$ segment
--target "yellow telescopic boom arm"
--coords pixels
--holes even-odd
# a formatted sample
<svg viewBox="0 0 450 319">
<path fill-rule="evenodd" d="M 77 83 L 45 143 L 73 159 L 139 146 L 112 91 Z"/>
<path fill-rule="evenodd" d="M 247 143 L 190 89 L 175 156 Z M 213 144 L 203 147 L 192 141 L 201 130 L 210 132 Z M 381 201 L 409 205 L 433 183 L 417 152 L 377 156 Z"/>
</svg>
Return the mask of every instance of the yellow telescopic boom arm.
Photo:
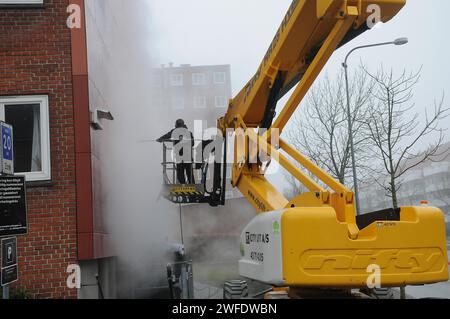
<svg viewBox="0 0 450 319">
<path fill-rule="evenodd" d="M 280 26 L 258 70 L 254 76 L 232 101 L 224 119 L 225 126 L 232 127 L 235 117 L 239 115 L 248 127 L 263 127 L 267 128 L 271 126 L 277 101 L 300 81 L 302 86 L 299 93 L 290 102 L 274 126 L 282 130 L 290 116 L 334 51 L 340 46 L 351 40 L 368 29 L 366 21 L 373 14 L 380 13 L 381 21 L 386 22 L 392 18 L 405 5 L 405 0 L 294 0 Z"/>
<path fill-rule="evenodd" d="M 288 155 L 301 164 L 311 174 L 306 174 L 279 152 L 276 146 L 271 145 L 270 134 L 260 136 L 249 131 L 254 128 L 277 129 L 280 134 L 313 83 L 335 50 L 368 29 L 367 19 L 377 16 L 382 22 L 386 22 L 396 15 L 405 4 L 405 0 L 294 0 L 280 26 L 258 70 L 254 76 L 235 98 L 231 100 L 226 116 L 218 121 L 223 131 L 229 128 L 244 130 L 248 140 L 260 146 L 264 145 L 272 156 L 290 173 L 312 193 L 306 196 L 311 205 L 311 197 L 314 203 L 331 205 L 336 209 L 339 220 L 354 221 L 353 193 L 348 189 L 334 180 L 329 175 L 283 141 L 280 146 Z M 271 211 L 295 205 L 287 200 L 278 190 L 265 179 L 263 171 L 256 165 L 248 166 L 249 155 L 244 147 L 244 157 L 239 159 L 239 149 L 235 153 L 232 182 L 247 198 L 259 212 Z M 275 110 L 278 100 L 295 86 L 296 87 L 286 105 L 275 121 Z M 313 180 L 311 175 L 317 178 L 332 190 L 333 194 Z"/>
</svg>

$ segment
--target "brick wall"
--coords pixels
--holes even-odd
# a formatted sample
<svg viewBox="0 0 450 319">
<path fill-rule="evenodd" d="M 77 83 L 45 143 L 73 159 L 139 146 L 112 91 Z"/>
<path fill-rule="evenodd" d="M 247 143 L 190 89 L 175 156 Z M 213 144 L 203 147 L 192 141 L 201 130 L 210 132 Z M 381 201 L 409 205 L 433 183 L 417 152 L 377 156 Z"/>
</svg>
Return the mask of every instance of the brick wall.
<svg viewBox="0 0 450 319">
<path fill-rule="evenodd" d="M 28 204 L 29 234 L 19 238 L 19 282 L 13 286 L 26 289 L 36 298 L 76 298 L 76 290 L 69 290 L 66 286 L 66 267 L 77 262 L 77 239 L 75 162 L 74 123 L 73 109 L 70 30 L 65 25 L 67 16 L 66 9 L 68 0 L 45 0 L 45 8 L 31 9 L 0 9 L 0 95 L 48 94 L 49 100 L 51 148 L 52 184 L 42 187 L 28 187 Z"/>
</svg>

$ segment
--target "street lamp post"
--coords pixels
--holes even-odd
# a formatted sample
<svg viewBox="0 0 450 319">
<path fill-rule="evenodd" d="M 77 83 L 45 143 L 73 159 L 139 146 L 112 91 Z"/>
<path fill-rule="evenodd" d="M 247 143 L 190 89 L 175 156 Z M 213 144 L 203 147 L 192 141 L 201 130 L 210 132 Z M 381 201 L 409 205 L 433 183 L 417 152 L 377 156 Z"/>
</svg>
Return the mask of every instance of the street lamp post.
<svg viewBox="0 0 450 319">
<path fill-rule="evenodd" d="M 353 130 L 351 117 L 350 96 L 349 90 L 348 71 L 348 66 L 347 62 L 350 55 L 355 51 L 361 49 L 380 46 L 389 45 L 403 45 L 408 43 L 408 38 L 399 38 L 394 41 L 374 44 L 361 46 L 355 48 L 350 51 L 347 55 L 342 66 L 344 67 L 345 73 L 347 104 L 348 129 L 351 151 L 352 163 L 353 177 L 355 194 L 356 212 L 357 215 L 361 214 L 360 205 L 358 187 L 356 167 L 354 145 L 353 134 Z"/>
</svg>

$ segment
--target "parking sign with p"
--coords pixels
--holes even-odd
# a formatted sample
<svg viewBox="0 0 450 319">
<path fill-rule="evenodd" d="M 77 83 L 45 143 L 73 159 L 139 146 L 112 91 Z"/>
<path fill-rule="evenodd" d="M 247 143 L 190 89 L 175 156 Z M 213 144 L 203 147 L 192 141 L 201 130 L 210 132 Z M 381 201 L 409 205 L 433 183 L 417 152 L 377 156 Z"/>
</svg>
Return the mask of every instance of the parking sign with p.
<svg viewBox="0 0 450 319">
<path fill-rule="evenodd" d="M 1 285 L 4 286 L 9 284 L 15 281 L 17 281 L 18 277 L 17 244 L 17 240 L 16 236 L 11 238 L 1 239 Z"/>
</svg>

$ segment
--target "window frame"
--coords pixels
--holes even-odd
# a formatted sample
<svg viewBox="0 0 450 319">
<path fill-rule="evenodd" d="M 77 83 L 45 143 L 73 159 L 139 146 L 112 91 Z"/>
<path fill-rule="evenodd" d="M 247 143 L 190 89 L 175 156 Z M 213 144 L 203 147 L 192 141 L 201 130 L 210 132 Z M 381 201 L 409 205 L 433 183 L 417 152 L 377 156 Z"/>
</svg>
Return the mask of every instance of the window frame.
<svg viewBox="0 0 450 319">
<path fill-rule="evenodd" d="M 206 96 L 195 96 L 194 99 L 194 109 L 206 109 L 207 107 L 207 100 Z M 197 103 L 200 100 L 204 102 L 202 105 L 201 105 Z"/>
<path fill-rule="evenodd" d="M 15 173 L 15 175 L 25 175 L 27 182 L 38 182 L 51 181 L 52 178 L 51 173 L 51 155 L 49 110 L 49 99 L 48 95 L 19 95 L 17 96 L 0 96 L 0 119 L 4 121 L 5 119 L 5 106 L 35 104 L 39 104 L 40 108 L 40 123 L 41 145 L 41 158 L 42 170 L 38 172 L 27 172 Z"/>
<path fill-rule="evenodd" d="M 179 87 L 184 86 L 184 77 L 182 73 L 174 73 L 170 74 L 170 85 L 175 87 Z M 175 81 L 174 79 L 175 77 L 179 78 L 179 81 Z"/>
<path fill-rule="evenodd" d="M 44 5 L 44 0 L 0 0 L 0 7 L 4 6 L 5 7 L 10 7 L 8 6 L 15 7 L 21 7 L 19 6 L 26 7 L 43 7 Z"/>
<path fill-rule="evenodd" d="M 186 102 L 184 97 L 172 97 L 171 100 L 171 106 L 172 110 L 185 110 L 186 106 Z M 181 103 L 178 103 L 179 102 Z"/>
<path fill-rule="evenodd" d="M 206 86 L 207 82 L 207 78 L 205 73 L 199 72 L 195 72 L 197 73 L 192 73 L 192 85 L 195 86 Z M 198 77 L 202 79 L 202 81 L 198 81 L 198 82 L 193 79 L 198 79 Z"/>
<path fill-rule="evenodd" d="M 228 98 L 225 96 L 215 96 L 215 107 L 218 108 L 226 108 L 227 106 Z M 218 102 L 219 99 L 224 99 L 225 102 L 224 105 L 219 105 Z"/>
<path fill-rule="evenodd" d="M 214 71 L 213 78 L 214 84 L 225 84 L 226 82 L 226 72 L 222 71 L 216 71 L 215 73 Z M 217 81 L 217 77 L 220 73 L 221 76 L 223 76 L 223 81 Z"/>
</svg>

